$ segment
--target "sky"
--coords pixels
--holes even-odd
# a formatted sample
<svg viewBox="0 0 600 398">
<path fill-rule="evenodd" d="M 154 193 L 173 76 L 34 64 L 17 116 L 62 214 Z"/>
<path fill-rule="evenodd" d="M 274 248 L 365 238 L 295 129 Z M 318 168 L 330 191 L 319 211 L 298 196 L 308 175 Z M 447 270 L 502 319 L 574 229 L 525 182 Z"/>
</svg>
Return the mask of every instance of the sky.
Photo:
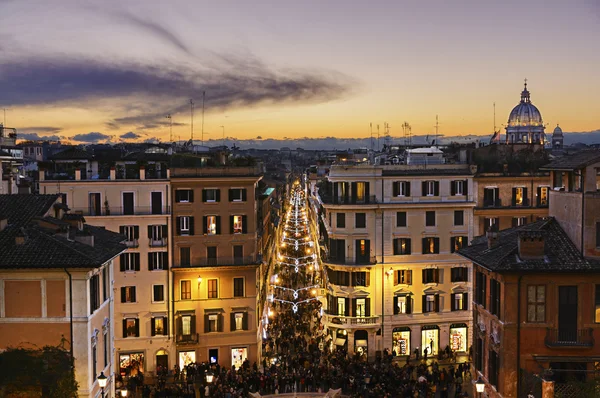
<svg viewBox="0 0 600 398">
<path fill-rule="evenodd" d="M 0 108 L 4 108 L 6 125 L 29 137 L 67 138 L 74 142 L 169 140 L 171 120 L 173 139 L 203 139 L 276 139 L 310 137 L 366 137 L 389 124 L 391 136 L 402 136 L 402 123 L 409 122 L 415 135 L 434 134 L 437 114 L 440 134 L 452 136 L 472 134 L 481 135 L 493 133 L 495 104 L 497 129 L 505 123 L 511 110 L 519 101 L 525 77 L 534 103 L 539 109 L 550 133 L 558 122 L 564 131 L 585 132 L 599 129 L 600 83 L 596 73 L 600 64 L 600 2 L 596 0 L 532 0 L 526 1 L 448 0 L 339 0 L 267 1 L 139 0 L 117 1 L 58 0 L 53 2 L 34 0 L 0 0 L 0 89 Z M 191 124 L 190 98 L 194 103 L 193 130 Z"/>
</svg>

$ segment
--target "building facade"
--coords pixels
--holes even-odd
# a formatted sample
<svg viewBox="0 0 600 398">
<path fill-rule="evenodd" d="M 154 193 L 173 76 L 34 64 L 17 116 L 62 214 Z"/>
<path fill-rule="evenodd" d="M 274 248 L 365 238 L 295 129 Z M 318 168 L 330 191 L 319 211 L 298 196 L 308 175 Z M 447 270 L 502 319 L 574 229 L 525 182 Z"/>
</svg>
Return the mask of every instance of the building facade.
<svg viewBox="0 0 600 398">
<path fill-rule="evenodd" d="M 469 310 L 469 296 L 471 292 L 471 264 L 454 253 L 472 238 L 474 197 L 473 170 L 466 164 L 444 165 L 441 157 L 427 165 L 390 165 L 376 166 L 365 163 L 332 164 L 326 183 L 320 186 L 318 196 L 321 206 L 319 218 L 323 262 L 328 275 L 327 311 L 323 319 L 336 345 L 346 345 L 348 352 L 366 353 L 368 358 L 374 358 L 375 352 L 387 348 L 398 356 L 409 355 L 418 349 L 421 354 L 436 355 L 447 346 L 458 352 L 466 353 L 471 343 L 471 314 Z"/>
<path fill-rule="evenodd" d="M 191 362 L 206 362 L 238 367 L 247 359 L 252 363 L 258 360 L 257 312 L 257 274 L 262 260 L 259 254 L 258 233 L 262 226 L 258 216 L 258 194 L 255 190 L 261 178 L 261 168 L 256 166 L 238 167 L 205 167 L 191 169 L 173 168 L 171 176 L 171 194 L 174 199 L 172 226 L 174 232 L 173 241 L 173 289 L 174 331 L 177 344 L 177 362 L 180 368 Z"/>
<path fill-rule="evenodd" d="M 112 321 L 115 327 L 114 342 L 115 347 L 114 360 L 120 367 L 115 371 L 122 376 L 153 375 L 158 366 L 171 369 L 175 364 L 175 344 L 172 337 L 173 332 L 169 326 L 173 319 L 170 307 L 171 283 L 170 267 L 171 205 L 168 171 L 146 173 L 146 168 L 138 166 L 135 174 L 132 165 L 128 165 L 128 173 L 118 173 L 115 167 L 110 168 L 108 175 L 92 175 L 79 169 L 74 170 L 73 179 L 63 180 L 64 176 L 59 173 L 50 173 L 40 170 L 40 192 L 45 193 L 59 193 L 73 213 L 83 215 L 89 224 L 125 235 L 127 249 L 114 263 L 113 276 L 111 288 L 116 296 Z M 102 165 L 93 167 L 101 170 Z"/>
</svg>

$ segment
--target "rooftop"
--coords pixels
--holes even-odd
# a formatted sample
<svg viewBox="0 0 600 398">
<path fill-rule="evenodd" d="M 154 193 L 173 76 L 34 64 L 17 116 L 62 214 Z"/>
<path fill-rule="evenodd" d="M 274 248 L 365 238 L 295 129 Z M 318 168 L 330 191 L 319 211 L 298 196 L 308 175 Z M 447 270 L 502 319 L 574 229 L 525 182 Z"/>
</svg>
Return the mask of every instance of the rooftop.
<svg viewBox="0 0 600 398">
<path fill-rule="evenodd" d="M 542 170 L 571 170 L 580 169 L 594 163 L 600 162 L 600 150 L 587 150 L 585 151 L 581 151 L 572 155 L 567 155 L 559 158 L 539 168 Z"/>
<path fill-rule="evenodd" d="M 552 217 L 546 220 L 542 220 L 519 227 L 509 229 L 498 232 L 498 241 L 492 248 L 488 248 L 488 240 L 486 236 L 481 236 L 474 239 L 469 246 L 459 250 L 459 254 L 481 266 L 495 272 L 509 272 L 513 271 L 530 272 L 551 272 L 600 271 L 600 262 L 584 258 L 555 219 Z M 523 259 L 518 255 L 519 233 L 531 233 L 542 234 L 544 241 L 544 257 L 539 259 Z"/>
</svg>

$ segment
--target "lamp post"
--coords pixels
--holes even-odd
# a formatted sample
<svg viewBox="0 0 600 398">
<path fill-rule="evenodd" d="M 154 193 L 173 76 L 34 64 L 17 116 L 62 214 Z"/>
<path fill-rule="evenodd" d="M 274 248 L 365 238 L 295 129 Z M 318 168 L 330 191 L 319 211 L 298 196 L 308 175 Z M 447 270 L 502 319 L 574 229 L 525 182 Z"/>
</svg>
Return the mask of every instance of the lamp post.
<svg viewBox="0 0 600 398">
<path fill-rule="evenodd" d="M 103 372 L 97 377 L 98 383 L 101 389 L 101 398 L 104 398 L 104 390 L 106 386 L 108 378 L 105 376 Z"/>
<path fill-rule="evenodd" d="M 126 389 L 121 389 L 120 393 L 121 397 L 127 397 L 128 393 L 128 390 Z"/>
<path fill-rule="evenodd" d="M 206 380 L 208 384 L 210 384 L 212 383 L 214 378 L 214 374 L 210 371 L 206 373 Z"/>
<path fill-rule="evenodd" d="M 485 388 L 485 383 L 481 377 L 481 375 L 475 383 L 476 391 L 481 398 L 481 394 L 484 392 Z"/>
</svg>

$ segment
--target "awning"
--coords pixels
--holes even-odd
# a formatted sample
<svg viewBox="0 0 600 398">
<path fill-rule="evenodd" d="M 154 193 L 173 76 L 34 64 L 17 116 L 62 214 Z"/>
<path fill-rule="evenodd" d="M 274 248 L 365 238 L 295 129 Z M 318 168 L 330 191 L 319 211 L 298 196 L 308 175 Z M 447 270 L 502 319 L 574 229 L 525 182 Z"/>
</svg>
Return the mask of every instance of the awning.
<svg viewBox="0 0 600 398">
<path fill-rule="evenodd" d="M 355 344 L 357 348 L 358 347 L 367 347 L 368 345 L 368 341 L 366 340 L 356 340 Z"/>
<path fill-rule="evenodd" d="M 335 343 L 336 346 L 342 346 L 346 343 L 346 339 L 340 338 L 336 338 Z"/>
</svg>

